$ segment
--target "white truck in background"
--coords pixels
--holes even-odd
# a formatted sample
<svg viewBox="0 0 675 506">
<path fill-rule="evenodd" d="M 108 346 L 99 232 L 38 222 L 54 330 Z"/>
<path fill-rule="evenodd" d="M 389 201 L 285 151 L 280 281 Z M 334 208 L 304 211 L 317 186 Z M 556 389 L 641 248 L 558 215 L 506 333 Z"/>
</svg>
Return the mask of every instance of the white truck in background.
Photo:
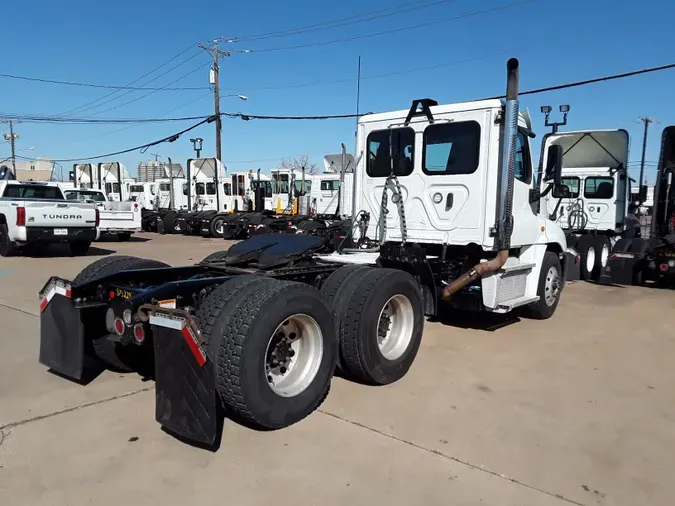
<svg viewBox="0 0 675 506">
<path fill-rule="evenodd" d="M 124 202 L 108 201 L 104 192 L 100 190 L 83 190 L 68 190 L 64 191 L 66 200 L 73 201 L 80 201 L 94 204 L 98 210 L 100 218 L 99 227 L 100 235 L 115 235 L 121 241 L 128 241 L 135 232 L 141 231 L 141 206 L 136 202 Z"/>
<path fill-rule="evenodd" d="M 0 256 L 6 257 L 18 254 L 22 248 L 28 245 L 43 245 L 57 243 L 67 243 L 74 255 L 83 255 L 87 253 L 92 241 L 98 239 L 99 210 L 90 203 L 66 201 L 59 186 L 40 182 L 22 182 L 11 180 L 0 180 Z"/>
<path fill-rule="evenodd" d="M 629 154 L 629 134 L 624 130 L 586 130 L 547 134 L 544 138 L 543 160 L 551 145 L 560 145 L 564 151 L 561 186 L 546 196 L 546 206 L 548 214 L 565 232 L 568 247 L 576 249 L 580 257 L 579 276 L 582 280 L 597 281 L 607 264 L 615 242 L 622 237 L 632 238 L 640 235 L 639 221 L 629 211 L 631 196 L 630 178 L 627 169 Z"/>
</svg>

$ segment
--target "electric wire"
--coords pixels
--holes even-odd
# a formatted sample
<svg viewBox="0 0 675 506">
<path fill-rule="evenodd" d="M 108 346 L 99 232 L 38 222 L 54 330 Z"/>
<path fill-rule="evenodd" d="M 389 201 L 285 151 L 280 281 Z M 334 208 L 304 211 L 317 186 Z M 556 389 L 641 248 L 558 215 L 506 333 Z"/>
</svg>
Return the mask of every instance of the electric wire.
<svg viewBox="0 0 675 506">
<path fill-rule="evenodd" d="M 121 90 L 144 91 L 199 91 L 208 89 L 208 87 L 173 87 L 169 88 L 147 87 L 120 86 L 116 85 L 111 85 L 87 83 L 40 78 L 0 73 L 0 77 L 33 82 L 82 87 Z"/>
</svg>

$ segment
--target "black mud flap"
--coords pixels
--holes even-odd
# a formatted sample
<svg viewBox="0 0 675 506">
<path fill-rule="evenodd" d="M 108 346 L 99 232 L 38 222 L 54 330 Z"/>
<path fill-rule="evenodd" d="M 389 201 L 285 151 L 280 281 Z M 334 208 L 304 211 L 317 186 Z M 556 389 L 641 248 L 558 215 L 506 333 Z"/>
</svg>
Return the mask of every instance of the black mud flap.
<svg viewBox="0 0 675 506">
<path fill-rule="evenodd" d="M 207 358 L 200 343 L 184 319 L 155 314 L 150 314 L 150 321 L 152 325 L 155 361 L 156 397 L 156 420 L 169 431 L 177 435 L 196 442 L 212 445 L 216 441 L 220 414 L 215 387 L 215 366 L 213 361 Z"/>
<path fill-rule="evenodd" d="M 577 281 L 581 279 L 580 268 L 580 262 L 578 253 L 573 248 L 569 248 L 564 254 L 565 260 L 565 281 Z"/>
<path fill-rule="evenodd" d="M 84 327 L 81 317 L 81 310 L 75 307 L 69 297 L 58 293 L 53 293 L 49 299 L 42 296 L 40 326 L 40 339 L 39 362 L 62 375 L 78 380 L 82 380 L 84 365 Z"/>
<path fill-rule="evenodd" d="M 638 267 L 638 263 L 645 257 L 643 255 L 630 253 L 613 253 L 608 260 L 608 265 L 601 279 L 601 284 L 633 285 L 635 269 Z"/>
</svg>

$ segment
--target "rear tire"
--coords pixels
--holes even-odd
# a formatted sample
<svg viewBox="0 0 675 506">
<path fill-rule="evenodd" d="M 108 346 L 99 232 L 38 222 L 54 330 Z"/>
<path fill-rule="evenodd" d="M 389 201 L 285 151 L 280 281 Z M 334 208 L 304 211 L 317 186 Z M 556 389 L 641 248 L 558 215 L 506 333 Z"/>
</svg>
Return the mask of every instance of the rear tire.
<svg viewBox="0 0 675 506">
<path fill-rule="evenodd" d="M 177 213 L 173 212 L 167 212 L 162 218 L 162 222 L 165 234 L 172 234 L 176 233 L 173 228 L 173 224 L 174 220 L 178 215 Z"/>
<path fill-rule="evenodd" d="M 537 294 L 540 298 L 537 302 L 530 304 L 524 308 L 523 315 L 529 318 L 541 320 L 550 318 L 554 313 L 560 300 L 564 284 L 561 265 L 558 256 L 550 251 L 546 251 L 544 256 L 539 278 Z"/>
<path fill-rule="evenodd" d="M 578 252 L 581 258 L 580 265 L 580 276 L 582 280 L 589 281 L 593 280 L 593 273 L 596 262 L 596 250 L 593 236 L 587 235 L 582 235 L 579 239 L 575 248 Z"/>
<path fill-rule="evenodd" d="M 636 254 L 645 255 L 649 250 L 649 241 L 645 239 L 639 238 L 635 238 L 632 243 L 629 251 Z M 645 279 L 643 271 L 645 267 L 644 259 L 635 264 L 635 270 L 633 274 L 633 285 L 640 286 L 644 285 Z"/>
<path fill-rule="evenodd" d="M 105 309 L 100 316 L 91 319 L 91 325 L 86 328 L 91 339 L 94 356 L 102 362 L 108 369 L 118 372 L 131 372 L 135 369 L 151 371 L 153 360 L 151 339 L 147 339 L 142 346 L 134 345 L 123 346 L 109 339 L 109 334 L 105 326 Z M 98 278 L 114 274 L 125 270 L 164 267 L 169 266 L 162 262 L 129 256 L 111 256 L 95 261 L 80 272 L 73 281 L 75 285 L 85 283 Z M 91 336 L 92 331 L 95 335 Z"/>
<path fill-rule="evenodd" d="M 212 237 L 217 238 L 223 238 L 224 229 L 224 225 L 225 221 L 223 216 L 215 216 L 210 223 L 210 233 Z"/>
<path fill-rule="evenodd" d="M 594 237 L 595 255 L 595 265 L 592 273 L 593 279 L 597 281 L 607 265 L 611 250 L 610 240 L 605 236 L 599 235 Z"/>
<path fill-rule="evenodd" d="M 130 232 L 124 232 L 122 233 L 118 233 L 117 236 L 119 240 L 120 241 L 124 242 L 129 241 L 132 235 Z"/>
<path fill-rule="evenodd" d="M 8 257 L 15 256 L 18 252 L 18 248 L 15 243 L 10 240 L 7 226 L 4 224 L 0 224 L 0 256 L 4 257 Z"/>
<path fill-rule="evenodd" d="M 91 241 L 78 241 L 69 243 L 69 246 L 72 253 L 77 256 L 82 256 L 87 254 L 91 245 Z"/>
<path fill-rule="evenodd" d="M 345 370 L 357 379 L 365 383 L 381 385 L 393 383 L 405 375 L 414 361 L 421 342 L 424 320 L 424 313 L 421 289 L 413 277 L 404 271 L 378 268 L 354 273 L 353 282 L 345 283 L 344 289 L 339 292 L 339 300 L 335 302 L 341 310 L 336 316 L 340 322 L 340 338 L 341 356 Z"/>
<path fill-rule="evenodd" d="M 241 281 L 236 278 L 214 290 L 199 314 L 202 330 L 211 350 L 217 348 L 218 355 L 217 362 L 216 387 L 228 415 L 259 428 L 274 429 L 286 427 L 299 421 L 317 409 L 327 395 L 337 356 L 337 348 L 331 311 L 318 290 L 306 284 L 272 280 L 265 278 Z M 278 358 L 289 367 L 272 363 Z"/>
</svg>

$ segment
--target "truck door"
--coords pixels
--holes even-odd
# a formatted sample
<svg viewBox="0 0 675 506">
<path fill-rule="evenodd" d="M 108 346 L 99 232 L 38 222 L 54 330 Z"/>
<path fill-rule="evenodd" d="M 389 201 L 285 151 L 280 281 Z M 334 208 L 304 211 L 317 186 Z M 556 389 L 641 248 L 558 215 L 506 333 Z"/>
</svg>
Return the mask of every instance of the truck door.
<svg viewBox="0 0 675 506">
<path fill-rule="evenodd" d="M 616 227 L 615 213 L 611 212 L 614 208 L 613 203 L 621 201 L 625 210 L 625 195 L 621 197 L 617 194 L 617 187 L 614 176 L 590 176 L 585 178 L 584 183 L 584 188 L 585 212 L 588 224 L 588 228 L 595 230 L 614 230 Z"/>
<path fill-rule="evenodd" d="M 526 132 L 520 128 L 516 138 L 516 146 L 514 176 L 513 208 L 513 228 L 511 238 L 511 246 L 518 246 L 534 244 L 541 233 L 538 217 L 530 203 L 530 191 L 533 187 L 533 173 L 529 138 Z"/>
<path fill-rule="evenodd" d="M 459 114 L 454 114 L 452 123 L 439 118 L 432 125 L 427 122 L 413 122 L 407 127 L 397 127 L 370 132 L 366 144 L 366 172 L 369 177 L 364 180 L 364 196 L 368 202 L 368 206 L 375 211 L 374 216 L 378 216 L 385 181 L 390 172 L 389 148 L 391 143 L 395 173 L 398 177 L 404 204 L 409 238 L 414 237 L 415 241 L 437 243 L 463 242 L 480 239 L 483 218 L 479 208 L 470 208 L 470 192 L 484 193 L 485 173 L 479 169 L 481 157 L 487 157 L 487 148 L 481 149 L 481 145 L 487 146 L 487 133 L 482 131 L 481 124 L 485 119 L 484 111 L 469 111 Z M 389 238 L 401 238 L 398 213 L 389 193 L 387 228 Z M 481 197 L 475 197 L 472 201 L 481 206 Z M 377 226 L 377 220 L 371 220 L 371 227 Z M 373 238 L 374 228 L 368 232 Z"/>
</svg>

